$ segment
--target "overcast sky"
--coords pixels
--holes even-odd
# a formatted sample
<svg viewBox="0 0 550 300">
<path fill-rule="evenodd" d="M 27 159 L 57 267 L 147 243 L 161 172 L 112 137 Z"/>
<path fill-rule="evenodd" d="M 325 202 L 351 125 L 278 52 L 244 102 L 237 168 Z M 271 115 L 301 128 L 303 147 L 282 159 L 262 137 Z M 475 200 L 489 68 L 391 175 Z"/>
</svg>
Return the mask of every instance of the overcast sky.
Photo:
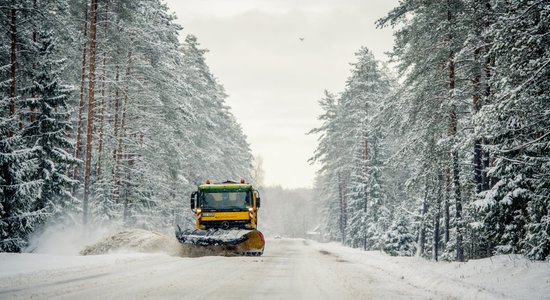
<svg viewBox="0 0 550 300">
<path fill-rule="evenodd" d="M 335 93 L 343 91 L 346 79 L 349 75 L 350 63 L 355 61 L 354 53 L 363 45 L 371 49 L 379 60 L 388 60 L 384 53 L 392 49 L 393 39 L 391 29 L 377 29 L 374 23 L 388 12 L 397 4 L 397 0 L 167 0 L 167 4 L 178 17 L 178 21 L 184 28 L 181 40 L 188 34 L 194 34 L 203 48 L 210 49 L 205 58 L 212 72 L 224 86 L 229 97 L 227 103 L 241 124 L 250 144 L 254 155 L 260 155 L 264 160 L 265 180 L 267 185 L 281 185 L 288 188 L 312 187 L 317 166 L 310 166 L 307 161 L 313 155 L 317 142 L 317 137 L 304 134 L 318 125 L 317 116 L 321 113 L 317 102 L 322 96 L 325 89 Z"/>
</svg>

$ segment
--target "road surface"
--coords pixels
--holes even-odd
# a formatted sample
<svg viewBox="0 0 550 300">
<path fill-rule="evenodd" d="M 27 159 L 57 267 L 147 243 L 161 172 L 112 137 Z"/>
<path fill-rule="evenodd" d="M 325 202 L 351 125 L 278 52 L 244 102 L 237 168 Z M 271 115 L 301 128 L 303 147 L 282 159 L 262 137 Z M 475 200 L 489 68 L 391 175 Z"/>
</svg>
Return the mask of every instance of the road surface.
<svg viewBox="0 0 550 300">
<path fill-rule="evenodd" d="M 173 257 L 163 254 L 144 254 L 118 258 L 107 262 L 102 260 L 96 264 L 85 261 L 94 257 L 77 257 L 84 262 L 72 266 L 14 274 L 0 279 L 0 299 L 44 299 L 48 298 L 65 299 L 243 299 L 378 299 L 442 298 L 428 291 L 414 286 L 401 278 L 389 274 L 382 269 L 348 261 L 334 253 L 318 248 L 320 244 L 298 239 L 268 240 L 264 255 L 260 257 L 212 257 L 190 258 Z"/>
</svg>

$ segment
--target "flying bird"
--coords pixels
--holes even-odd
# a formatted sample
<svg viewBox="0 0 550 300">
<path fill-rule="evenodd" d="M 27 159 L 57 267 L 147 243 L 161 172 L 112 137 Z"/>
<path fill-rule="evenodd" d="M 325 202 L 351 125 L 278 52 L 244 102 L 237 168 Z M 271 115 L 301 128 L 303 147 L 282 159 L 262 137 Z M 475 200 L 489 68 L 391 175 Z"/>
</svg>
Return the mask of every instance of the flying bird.
<svg viewBox="0 0 550 300">
<path fill-rule="evenodd" d="M 299 39 L 302 43 L 304 41 L 304 37 L 299 37 Z"/>
</svg>

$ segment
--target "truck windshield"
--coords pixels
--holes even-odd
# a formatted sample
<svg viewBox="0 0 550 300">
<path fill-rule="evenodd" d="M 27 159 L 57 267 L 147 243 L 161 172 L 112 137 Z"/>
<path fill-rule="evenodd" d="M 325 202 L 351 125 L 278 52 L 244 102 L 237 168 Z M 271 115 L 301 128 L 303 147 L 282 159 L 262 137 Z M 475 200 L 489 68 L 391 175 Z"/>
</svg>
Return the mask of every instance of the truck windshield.
<svg viewBox="0 0 550 300">
<path fill-rule="evenodd" d="M 206 211 L 239 211 L 246 210 L 247 206 L 251 207 L 250 192 L 203 192 L 202 197 L 202 209 Z"/>
</svg>

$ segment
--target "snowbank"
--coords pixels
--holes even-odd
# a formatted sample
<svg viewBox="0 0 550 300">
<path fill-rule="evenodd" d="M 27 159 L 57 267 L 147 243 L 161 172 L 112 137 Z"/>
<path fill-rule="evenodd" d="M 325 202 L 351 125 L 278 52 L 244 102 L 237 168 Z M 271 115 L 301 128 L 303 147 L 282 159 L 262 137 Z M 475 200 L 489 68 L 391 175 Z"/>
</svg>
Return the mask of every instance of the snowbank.
<svg viewBox="0 0 550 300">
<path fill-rule="evenodd" d="M 171 256 L 188 257 L 217 256 L 235 256 L 236 254 L 222 246 L 211 246 L 205 247 L 179 243 L 174 236 L 167 236 L 161 233 L 139 229 L 129 229 L 112 234 L 92 245 L 86 247 L 79 253 L 82 255 L 94 255 L 114 253 L 163 253 Z"/>
<path fill-rule="evenodd" d="M 153 253 L 157 252 L 164 253 L 171 255 L 180 255 L 181 251 L 181 245 L 175 238 L 167 236 L 157 232 L 149 231 L 138 229 L 133 229 L 131 230 L 127 230 L 116 233 L 94 244 L 83 249 L 80 253 L 83 255 L 93 255 L 110 253 L 115 252 L 140 252 Z"/>
<path fill-rule="evenodd" d="M 120 230 L 118 226 L 114 225 L 108 226 L 97 226 L 86 228 L 72 224 L 68 225 L 62 223 L 47 226 L 42 230 L 31 237 L 28 247 L 22 252 L 33 253 L 63 255 L 78 255 L 86 245 L 90 245 L 102 240 L 106 237 Z"/>
<path fill-rule="evenodd" d="M 388 280 L 403 280 L 408 282 L 412 285 L 432 291 L 438 294 L 464 299 L 550 299 L 550 262 L 541 262 L 531 261 L 519 255 L 500 255 L 489 258 L 469 261 L 464 263 L 454 262 L 440 262 L 428 261 L 422 258 L 412 257 L 393 257 L 377 251 L 365 251 L 348 248 L 336 243 L 323 244 L 310 242 L 320 251 L 325 251 L 348 261 L 371 268 L 376 268 L 387 274 Z"/>
</svg>

